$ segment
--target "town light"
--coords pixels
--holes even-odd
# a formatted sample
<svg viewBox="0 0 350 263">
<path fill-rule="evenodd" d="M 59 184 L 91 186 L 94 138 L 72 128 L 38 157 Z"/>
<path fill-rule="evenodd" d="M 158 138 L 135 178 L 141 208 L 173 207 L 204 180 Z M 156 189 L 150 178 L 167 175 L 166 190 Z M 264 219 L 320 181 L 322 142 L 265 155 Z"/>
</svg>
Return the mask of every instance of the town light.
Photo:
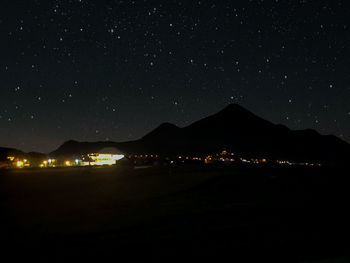
<svg viewBox="0 0 350 263">
<path fill-rule="evenodd" d="M 108 154 L 96 153 L 94 154 L 88 154 L 88 157 L 92 160 L 88 162 L 83 162 L 83 165 L 90 165 L 94 166 L 107 165 L 115 165 L 117 161 L 125 157 L 121 154 Z"/>
</svg>

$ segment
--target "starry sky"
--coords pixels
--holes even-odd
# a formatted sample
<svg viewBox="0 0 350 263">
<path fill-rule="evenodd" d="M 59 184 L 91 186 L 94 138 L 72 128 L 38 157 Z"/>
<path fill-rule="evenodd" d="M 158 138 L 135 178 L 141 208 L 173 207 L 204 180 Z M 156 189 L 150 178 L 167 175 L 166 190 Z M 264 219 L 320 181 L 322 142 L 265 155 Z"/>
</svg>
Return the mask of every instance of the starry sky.
<svg viewBox="0 0 350 263">
<path fill-rule="evenodd" d="M 163 122 L 170 122 L 182 127 L 220 110 L 230 103 L 238 103 L 258 115 L 275 123 L 281 123 L 293 129 L 315 129 L 323 134 L 334 134 L 350 143 L 350 34 L 349 21 L 350 1 L 266 0 L 207 0 L 198 1 L 174 0 L 159 1 L 145 0 L 134 1 L 100 0 L 3 0 L 0 12 L 0 146 L 13 147 L 28 151 L 50 152 L 67 140 L 93 141 L 102 140 L 125 141 L 139 138 Z"/>
</svg>

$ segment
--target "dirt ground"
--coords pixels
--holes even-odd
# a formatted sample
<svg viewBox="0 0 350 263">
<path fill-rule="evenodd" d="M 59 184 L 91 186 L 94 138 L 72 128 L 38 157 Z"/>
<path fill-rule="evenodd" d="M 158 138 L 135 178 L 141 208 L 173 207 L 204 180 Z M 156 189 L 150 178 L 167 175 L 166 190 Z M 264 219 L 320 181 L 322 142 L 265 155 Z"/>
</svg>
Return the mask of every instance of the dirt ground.
<svg viewBox="0 0 350 263">
<path fill-rule="evenodd" d="M 1 236 L 3 255 L 15 262 L 31 261 L 42 262 L 69 262 L 152 261 L 223 260 L 227 258 L 241 262 L 267 259 L 272 262 L 347 262 L 349 243 L 349 181 L 343 172 L 332 169 L 310 168 L 290 168 L 210 166 L 173 166 L 135 170 L 121 167 L 45 169 L 0 171 Z"/>
</svg>

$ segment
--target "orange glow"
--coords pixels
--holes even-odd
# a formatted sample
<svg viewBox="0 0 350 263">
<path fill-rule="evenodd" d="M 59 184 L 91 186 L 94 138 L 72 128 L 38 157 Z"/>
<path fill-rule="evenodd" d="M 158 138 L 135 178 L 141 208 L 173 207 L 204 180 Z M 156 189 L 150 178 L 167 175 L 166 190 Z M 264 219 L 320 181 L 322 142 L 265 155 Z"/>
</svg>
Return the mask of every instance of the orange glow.
<svg viewBox="0 0 350 263">
<path fill-rule="evenodd" d="M 22 161 L 17 161 L 17 163 L 16 164 L 18 168 L 23 168 L 24 164 L 24 162 Z"/>
</svg>

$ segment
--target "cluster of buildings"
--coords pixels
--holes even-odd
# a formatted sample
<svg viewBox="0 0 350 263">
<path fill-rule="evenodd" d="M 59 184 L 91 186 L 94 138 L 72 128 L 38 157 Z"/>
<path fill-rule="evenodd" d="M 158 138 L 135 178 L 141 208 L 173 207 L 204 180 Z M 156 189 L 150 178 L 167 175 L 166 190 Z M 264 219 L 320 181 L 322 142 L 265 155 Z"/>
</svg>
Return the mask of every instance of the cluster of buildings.
<svg viewBox="0 0 350 263">
<path fill-rule="evenodd" d="M 38 167 L 43 168 L 66 167 L 95 166 L 109 166 L 117 164 L 119 161 L 125 157 L 122 153 L 116 151 L 116 149 L 105 149 L 98 153 L 93 153 L 80 156 L 77 156 L 73 158 L 66 158 L 62 157 L 56 158 L 29 158 L 25 159 L 20 157 L 12 156 L 8 156 L 7 160 L 0 162 L 0 168 L 34 168 Z"/>
<path fill-rule="evenodd" d="M 52 158 L 45 160 L 42 161 L 39 166 L 42 168 L 53 167 L 59 167 L 66 166 L 64 167 L 79 166 L 109 166 L 117 164 L 118 161 L 124 158 L 124 154 L 102 153 L 90 153 L 92 154 L 83 155 L 83 156 L 65 160 L 61 158 L 60 159 L 56 159 Z"/>
<path fill-rule="evenodd" d="M 298 162 L 284 161 L 278 160 L 276 161 L 279 165 L 292 166 L 304 166 L 317 167 L 321 167 L 322 165 L 321 163 L 307 162 Z"/>
<path fill-rule="evenodd" d="M 154 161 L 161 161 L 172 164 L 185 164 L 194 163 L 217 164 L 244 164 L 259 165 L 267 164 L 271 165 L 292 166 L 321 166 L 321 163 L 303 162 L 283 161 L 264 158 L 250 158 L 239 156 L 234 153 L 231 153 L 225 150 L 219 153 L 218 153 L 201 156 L 181 155 L 174 157 L 168 157 L 158 158 L 158 155 L 153 154 L 139 155 L 130 155 L 127 157 L 135 163 L 143 161 L 145 163 L 151 163 Z"/>
<path fill-rule="evenodd" d="M 202 156 L 188 156 L 190 155 L 171 157 L 163 157 L 156 154 L 143 154 L 137 155 L 137 154 L 125 156 L 123 153 L 115 148 L 106 148 L 97 153 L 92 153 L 72 158 L 50 158 L 32 161 L 28 159 L 19 158 L 14 156 L 8 156 L 5 166 L 4 163 L 0 164 L 0 168 L 15 168 L 38 167 L 42 168 L 59 167 L 73 167 L 96 166 L 108 166 L 115 165 L 123 159 L 135 166 L 142 165 L 156 166 L 158 164 L 177 164 L 200 163 L 209 164 L 222 163 L 229 164 L 233 163 L 242 164 L 250 164 L 254 165 L 261 164 L 275 164 L 283 166 L 321 166 L 321 163 L 294 162 L 283 160 L 268 160 L 265 158 L 245 158 L 226 151 L 214 154 Z"/>
<path fill-rule="evenodd" d="M 205 157 L 204 161 L 205 163 L 222 162 L 228 162 L 232 163 L 234 162 L 249 163 L 256 164 L 263 163 L 267 163 L 267 159 L 263 158 L 254 158 L 248 159 L 241 157 L 236 157 L 234 153 L 230 153 L 224 150 L 220 153 L 218 153 L 214 155 L 209 155 Z"/>
<path fill-rule="evenodd" d="M 30 167 L 30 161 L 28 159 L 16 157 L 14 156 L 8 156 L 6 162 L 1 165 L 4 166 L 7 164 L 10 168 L 21 168 Z"/>
</svg>

